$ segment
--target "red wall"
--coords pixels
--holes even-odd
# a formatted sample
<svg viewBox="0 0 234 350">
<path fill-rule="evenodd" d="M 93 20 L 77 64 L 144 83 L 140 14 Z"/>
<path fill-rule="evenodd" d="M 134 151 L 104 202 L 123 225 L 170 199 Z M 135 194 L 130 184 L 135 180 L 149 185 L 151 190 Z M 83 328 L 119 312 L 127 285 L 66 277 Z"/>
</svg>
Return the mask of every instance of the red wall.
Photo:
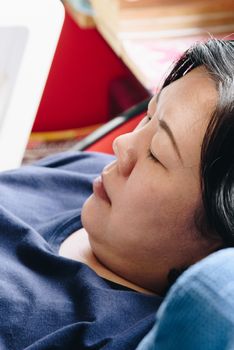
<svg viewBox="0 0 234 350">
<path fill-rule="evenodd" d="M 81 30 L 68 14 L 66 15 L 64 25 L 44 92 L 33 128 L 33 131 L 49 131 L 76 128 L 98 123 L 104 122 L 109 119 L 110 115 L 120 111 L 113 109 L 114 104 L 112 95 L 110 99 L 110 91 L 116 89 L 113 87 L 120 85 L 119 81 L 130 83 L 129 92 L 129 99 L 126 95 L 126 91 L 123 91 L 124 97 L 123 109 L 145 98 L 148 94 L 136 80 L 118 57 L 114 53 L 95 28 L 91 29 Z M 121 100 L 121 88 L 118 87 L 117 98 Z M 112 106 L 110 106 L 110 100 L 112 100 Z"/>
</svg>

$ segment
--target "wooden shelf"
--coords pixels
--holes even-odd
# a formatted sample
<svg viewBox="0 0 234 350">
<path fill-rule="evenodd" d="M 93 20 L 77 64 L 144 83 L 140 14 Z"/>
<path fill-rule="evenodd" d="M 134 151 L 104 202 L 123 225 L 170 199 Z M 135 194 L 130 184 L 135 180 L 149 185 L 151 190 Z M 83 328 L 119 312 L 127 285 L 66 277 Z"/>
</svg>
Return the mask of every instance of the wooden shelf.
<svg viewBox="0 0 234 350">
<path fill-rule="evenodd" d="M 162 82 L 163 76 L 169 68 L 173 61 L 195 42 L 208 39 L 211 36 L 222 38 L 234 31 L 234 5 L 233 0 L 217 0 L 215 3 L 211 0 L 190 0 L 190 2 L 183 0 L 178 1 L 178 8 L 175 0 L 139 0 L 135 2 L 127 0 L 91 0 L 95 13 L 95 20 L 97 28 L 115 52 L 125 63 L 142 84 L 146 88 L 153 93 Z M 229 39 L 234 38 L 232 34 Z"/>
<path fill-rule="evenodd" d="M 96 25 L 93 17 L 92 16 L 79 11 L 73 7 L 69 1 L 70 0 L 62 0 L 63 3 L 65 8 L 70 15 L 78 25 L 81 28 L 94 28 Z"/>
</svg>

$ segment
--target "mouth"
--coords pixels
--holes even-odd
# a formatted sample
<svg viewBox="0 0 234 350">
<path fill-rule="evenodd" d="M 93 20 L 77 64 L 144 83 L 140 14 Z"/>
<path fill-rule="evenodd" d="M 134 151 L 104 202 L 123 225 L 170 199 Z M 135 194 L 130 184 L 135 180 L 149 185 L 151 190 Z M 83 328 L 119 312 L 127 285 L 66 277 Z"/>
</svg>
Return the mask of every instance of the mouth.
<svg viewBox="0 0 234 350">
<path fill-rule="evenodd" d="M 101 175 L 94 180 L 93 185 L 93 193 L 98 197 L 106 202 L 107 202 L 110 206 L 111 202 L 107 194 L 103 181 L 103 176 Z"/>
</svg>

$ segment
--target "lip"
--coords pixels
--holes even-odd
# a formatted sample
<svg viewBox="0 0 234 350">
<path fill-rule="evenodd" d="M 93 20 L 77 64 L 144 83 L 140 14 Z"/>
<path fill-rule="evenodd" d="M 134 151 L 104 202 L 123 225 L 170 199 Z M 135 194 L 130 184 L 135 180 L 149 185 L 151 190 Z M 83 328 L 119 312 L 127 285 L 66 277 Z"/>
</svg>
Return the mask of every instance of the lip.
<svg viewBox="0 0 234 350">
<path fill-rule="evenodd" d="M 103 181 L 103 177 L 104 176 L 100 175 L 93 181 L 93 192 L 96 196 L 100 198 L 109 204 L 111 204 L 111 202 L 107 194 Z"/>
</svg>

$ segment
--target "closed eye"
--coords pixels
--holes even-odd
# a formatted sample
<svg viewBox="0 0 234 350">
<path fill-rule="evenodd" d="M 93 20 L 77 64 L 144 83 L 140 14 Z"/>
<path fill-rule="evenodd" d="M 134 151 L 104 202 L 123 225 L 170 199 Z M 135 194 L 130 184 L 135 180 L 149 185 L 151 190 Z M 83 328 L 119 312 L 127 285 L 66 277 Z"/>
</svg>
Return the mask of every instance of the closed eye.
<svg viewBox="0 0 234 350">
<path fill-rule="evenodd" d="M 155 162 L 158 163 L 159 161 L 151 151 L 149 148 L 148 152 L 148 156 L 146 156 Z"/>
</svg>

